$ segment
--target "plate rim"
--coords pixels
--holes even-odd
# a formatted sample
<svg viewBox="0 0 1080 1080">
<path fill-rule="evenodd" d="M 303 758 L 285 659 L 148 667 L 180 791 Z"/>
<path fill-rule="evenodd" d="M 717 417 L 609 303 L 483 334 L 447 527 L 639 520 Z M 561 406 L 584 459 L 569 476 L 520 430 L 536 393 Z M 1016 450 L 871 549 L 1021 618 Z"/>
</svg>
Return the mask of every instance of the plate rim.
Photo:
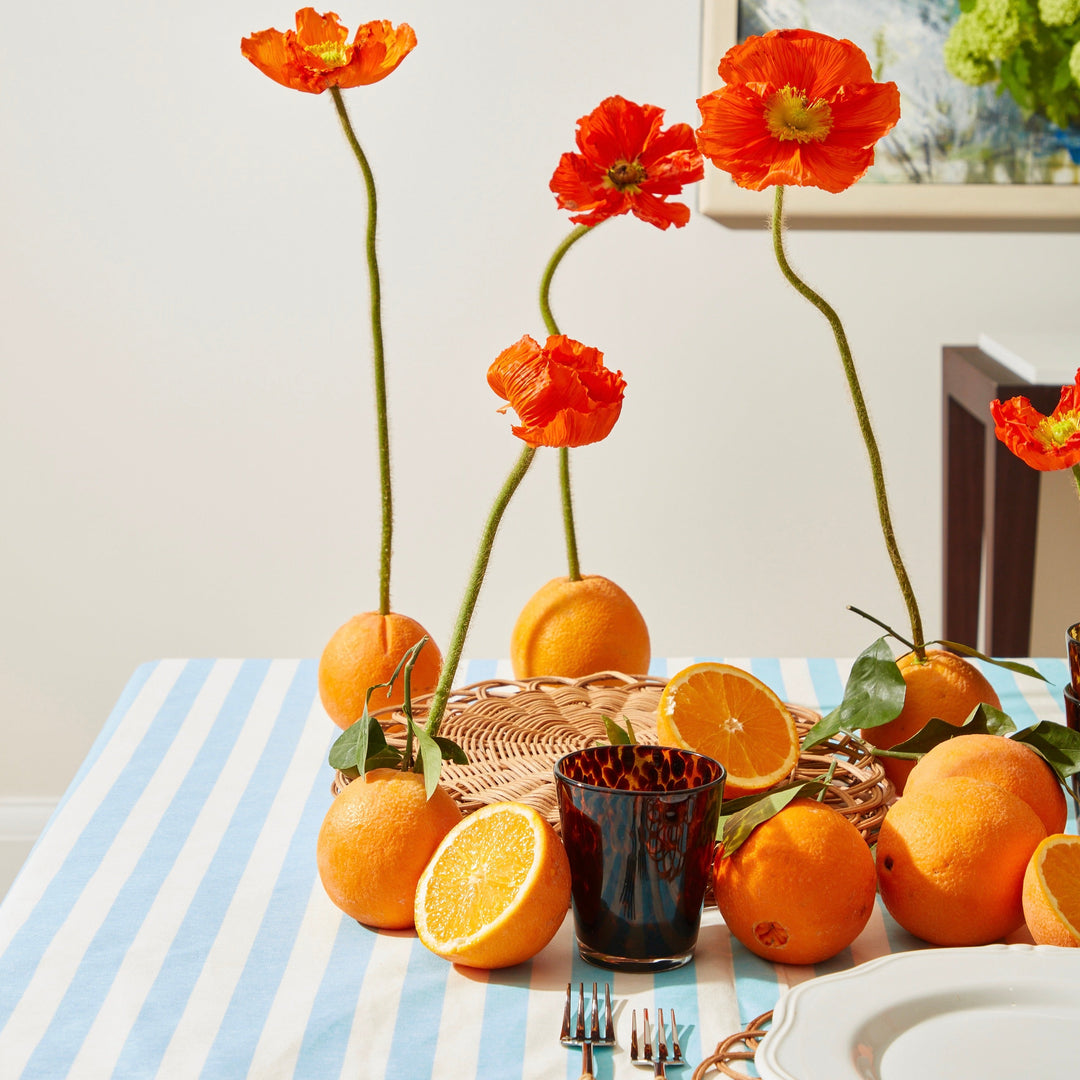
<svg viewBox="0 0 1080 1080">
<path fill-rule="evenodd" d="M 791 988 L 779 1000 L 774 1010 L 773 1023 L 760 1044 L 755 1055 L 755 1063 L 763 1080 L 817 1080 L 817 1077 L 796 1076 L 777 1057 L 797 1034 L 798 1004 L 804 998 L 832 991 L 836 984 L 876 979 L 883 968 L 916 967 L 922 964 L 950 964 L 958 980 L 962 980 L 965 969 L 982 962 L 974 958 L 996 953 L 1009 957 L 1012 964 L 1030 964 L 1032 960 L 1016 958 L 1037 957 L 1041 963 L 1080 964 L 1080 950 L 1071 950 L 1049 945 L 1037 945 L 1025 943 L 996 943 L 982 946 L 944 947 L 929 947 L 886 954 L 844 970 L 814 977 Z M 846 1080 L 831 1073 L 831 1080 Z M 839 1031 L 835 1035 L 842 1037 L 845 1032 Z M 850 1076 L 854 1079 L 857 1075 L 853 1070 Z"/>
</svg>

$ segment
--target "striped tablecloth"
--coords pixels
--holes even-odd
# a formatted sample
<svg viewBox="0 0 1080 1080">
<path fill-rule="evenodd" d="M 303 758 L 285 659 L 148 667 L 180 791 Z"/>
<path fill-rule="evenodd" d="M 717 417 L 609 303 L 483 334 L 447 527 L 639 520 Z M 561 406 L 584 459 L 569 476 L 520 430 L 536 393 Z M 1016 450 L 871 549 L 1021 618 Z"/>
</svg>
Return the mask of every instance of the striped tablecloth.
<svg viewBox="0 0 1080 1080">
<path fill-rule="evenodd" d="M 551 945 L 529 964 L 493 974 L 455 969 L 427 952 L 412 933 L 376 933 L 343 916 L 325 897 L 315 868 L 315 838 L 331 796 L 327 751 L 337 732 L 318 703 L 315 662 L 276 660 L 161 660 L 137 669 L 0 909 L 0 1077 L 209 1077 L 381 1077 L 504 1080 L 579 1075 L 580 1057 L 559 1047 L 557 1037 L 567 982 L 609 977 L 575 957 L 570 917 Z M 696 1064 L 718 1041 L 773 1005 L 795 983 L 891 952 L 921 947 L 879 908 L 858 941 L 831 962 L 810 969 L 769 965 L 731 939 L 714 909 L 706 912 L 695 963 L 665 975 L 616 975 L 612 980 L 619 1050 L 597 1053 L 598 1078 L 639 1076 L 627 1059 L 631 1007 L 675 1008 L 685 1053 Z M 767 681 L 786 700 L 826 710 L 838 702 L 850 660 L 725 658 Z M 987 673 L 1019 727 L 1046 718 L 1063 721 L 1061 690 L 1068 676 L 1063 660 L 1037 660 L 1050 686 L 991 667 Z M 463 666 L 458 684 L 511 675 L 505 663 L 473 661 Z M 652 674 L 672 674 L 696 658 L 655 661 Z"/>
</svg>

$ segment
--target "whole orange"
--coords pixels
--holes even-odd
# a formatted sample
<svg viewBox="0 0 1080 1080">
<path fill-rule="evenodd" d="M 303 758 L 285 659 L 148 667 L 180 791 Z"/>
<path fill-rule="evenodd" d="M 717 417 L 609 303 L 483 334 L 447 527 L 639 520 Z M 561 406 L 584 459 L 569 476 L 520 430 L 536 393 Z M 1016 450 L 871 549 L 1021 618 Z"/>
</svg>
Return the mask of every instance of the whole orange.
<svg viewBox="0 0 1080 1080">
<path fill-rule="evenodd" d="M 1038 815 L 1048 834 L 1064 831 L 1067 817 L 1066 799 L 1061 785 L 1049 764 L 1027 745 L 1003 736 L 973 733 L 952 738 L 932 748 L 915 766 L 908 777 L 905 791 L 910 793 L 927 783 L 952 776 L 965 776 L 992 782 L 1023 799 Z"/>
<path fill-rule="evenodd" d="M 648 629 L 640 612 L 626 592 L 610 580 L 597 575 L 585 575 L 577 580 L 561 577 L 548 582 L 530 598 L 516 621 L 511 638 L 511 658 L 515 676 L 519 679 L 543 675 L 577 678 L 608 670 L 632 674 L 647 674 L 651 657 Z"/>
<path fill-rule="evenodd" d="M 1025 920 L 1035 943 L 1075 948 L 1080 946 L 1080 837 L 1059 833 L 1045 837 L 1033 854 L 1025 873 L 1022 893 Z"/>
<path fill-rule="evenodd" d="M 352 617 L 335 632 L 323 651 L 318 668 L 318 687 L 323 706 L 330 717 L 340 728 L 347 728 L 362 715 L 368 687 L 388 682 L 405 653 L 428 633 L 419 623 L 403 614 L 366 612 Z M 430 639 L 419 653 L 411 675 L 411 693 L 413 697 L 433 691 L 438 681 L 442 665 L 441 652 Z M 402 705 L 405 682 L 400 675 L 391 691 L 378 690 L 372 695 L 371 710 Z"/>
<path fill-rule="evenodd" d="M 798 798 L 758 827 L 728 858 L 718 848 L 714 863 L 714 893 L 719 911 L 733 936 L 755 954 L 776 963 L 813 964 L 832 957 L 854 941 L 868 921 L 874 905 L 876 882 L 873 855 L 857 828 L 842 814 L 814 800 Z"/>
<path fill-rule="evenodd" d="M 958 776 L 938 780 L 907 793 L 889 809 L 879 831 L 876 855 L 879 888 L 884 903 L 897 922 L 915 936 L 935 944 L 953 946 L 990 944 L 1015 930 L 1024 920 L 1021 901 L 1022 881 L 1030 857 L 1046 833 L 1038 816 L 1021 798 L 988 781 Z"/>
<path fill-rule="evenodd" d="M 914 652 L 901 656 L 896 662 L 906 685 L 904 705 L 899 715 L 887 724 L 861 730 L 862 738 L 873 746 L 886 749 L 905 741 L 919 731 L 933 717 L 959 727 L 979 703 L 986 703 L 1000 709 L 1000 701 L 992 686 L 976 667 L 960 656 L 943 650 L 930 648 L 926 650 L 926 661 L 920 661 Z M 911 760 L 879 758 L 899 794 L 903 792 L 906 780 L 914 765 Z"/>
<path fill-rule="evenodd" d="M 411 928 L 416 887 L 425 866 L 442 839 L 462 818 L 458 806 L 441 785 L 426 799 L 423 775 L 391 769 L 376 769 L 349 783 L 339 792 L 327 811 L 317 839 L 317 864 L 322 883 L 331 901 L 347 914 L 366 925 L 387 929 Z"/>
</svg>

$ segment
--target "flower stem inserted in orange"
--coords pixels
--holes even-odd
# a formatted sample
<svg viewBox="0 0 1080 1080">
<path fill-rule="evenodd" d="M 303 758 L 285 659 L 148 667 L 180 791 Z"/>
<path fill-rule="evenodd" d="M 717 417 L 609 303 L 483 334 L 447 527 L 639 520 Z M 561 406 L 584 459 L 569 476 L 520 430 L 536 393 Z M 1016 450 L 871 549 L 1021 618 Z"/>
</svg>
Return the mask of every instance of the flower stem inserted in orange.
<svg viewBox="0 0 1080 1080">
<path fill-rule="evenodd" d="M 832 328 L 871 467 L 881 528 L 887 549 L 909 615 L 916 655 L 922 660 L 926 651 L 920 613 L 892 525 L 880 456 L 844 327 L 835 310 L 792 270 L 783 248 L 783 184 L 813 186 L 839 193 L 857 181 L 873 163 L 875 145 L 899 120 L 899 95 L 895 83 L 875 83 L 867 56 L 855 44 L 809 30 L 774 30 L 728 49 L 718 70 L 727 85 L 698 100 L 703 122 L 697 133 L 699 148 L 716 166 L 729 172 L 739 186 L 755 190 L 776 186 L 772 224 L 774 252 L 783 275 L 799 293 L 822 312 Z"/>
<path fill-rule="evenodd" d="M 564 152 L 549 184 L 560 208 L 577 212 L 570 219 L 577 226 L 555 250 L 543 274 L 540 289 L 540 309 L 549 336 L 561 334 L 550 309 L 549 290 L 556 269 L 571 246 L 601 222 L 627 212 L 665 231 L 671 224 L 682 228 L 691 218 L 686 204 L 667 201 L 668 196 L 680 194 L 684 185 L 703 178 L 703 165 L 689 125 L 677 124 L 662 130 L 663 110 L 655 106 L 636 104 L 616 95 L 606 99 L 588 115 L 579 119 L 576 136 L 578 153 Z M 572 502 L 568 448 L 559 451 L 560 482 L 570 581 L 581 580 Z"/>
<path fill-rule="evenodd" d="M 241 53 L 266 75 L 286 87 L 310 93 L 322 93 L 329 88 L 345 137 L 361 169 L 367 193 L 368 211 L 366 249 L 370 287 L 370 302 L 381 497 L 381 534 L 379 564 L 379 615 L 390 613 L 390 577 L 393 519 L 386 385 L 381 314 L 381 286 L 376 250 L 377 198 L 372 171 L 349 118 L 340 89 L 375 83 L 392 73 L 416 44 L 415 32 L 405 23 L 395 28 L 386 20 L 369 22 L 358 29 L 352 43 L 347 43 L 347 32 L 333 12 L 320 15 L 309 7 L 296 12 L 296 31 L 264 30 L 242 40 Z"/>
<path fill-rule="evenodd" d="M 439 679 L 431 701 L 426 727 L 431 738 L 438 733 L 499 526 L 509 501 L 525 476 L 539 446 L 580 446 L 602 440 L 611 431 L 620 414 L 625 383 L 620 373 L 606 369 L 600 351 L 565 337 L 550 337 L 543 347 L 527 335 L 501 353 L 489 368 L 488 381 L 493 391 L 508 402 L 500 411 L 513 407 L 522 423 L 511 430 L 526 444 L 497 497 L 487 519 Z"/>
</svg>

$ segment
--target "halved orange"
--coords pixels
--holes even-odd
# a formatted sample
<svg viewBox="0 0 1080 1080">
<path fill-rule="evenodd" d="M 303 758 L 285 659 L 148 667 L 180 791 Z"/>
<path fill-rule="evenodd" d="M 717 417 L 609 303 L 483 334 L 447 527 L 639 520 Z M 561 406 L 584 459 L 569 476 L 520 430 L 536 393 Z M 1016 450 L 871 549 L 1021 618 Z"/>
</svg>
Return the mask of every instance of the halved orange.
<svg viewBox="0 0 1080 1080">
<path fill-rule="evenodd" d="M 800 740 L 793 717 L 775 693 L 762 680 L 734 666 L 712 662 L 693 664 L 676 675 L 666 684 L 658 708 L 658 738 L 662 744 L 693 750 L 718 760 L 727 771 L 724 799 L 759 793 L 787 778 L 797 764 Z"/>
<path fill-rule="evenodd" d="M 1023 909 L 1028 928 L 1037 944 L 1080 947 L 1080 835 L 1055 834 L 1045 838 L 1034 851 L 1024 876 L 1023 889 Z"/>
<path fill-rule="evenodd" d="M 535 809 L 520 803 L 488 804 L 466 817 L 445 836 L 421 876 L 416 891 L 414 913 L 416 931 L 422 942 L 434 953 L 452 962 L 479 968 L 501 968 L 523 962 L 538 953 L 554 936 L 569 909 L 571 892 L 569 862 L 561 840 L 550 825 Z"/>
</svg>

